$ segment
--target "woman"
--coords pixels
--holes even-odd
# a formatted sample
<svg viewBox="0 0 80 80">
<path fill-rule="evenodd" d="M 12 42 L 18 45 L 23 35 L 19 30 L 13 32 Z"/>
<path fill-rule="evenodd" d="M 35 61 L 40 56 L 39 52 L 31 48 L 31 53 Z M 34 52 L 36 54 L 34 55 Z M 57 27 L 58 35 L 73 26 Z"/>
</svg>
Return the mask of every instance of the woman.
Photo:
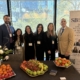
<svg viewBox="0 0 80 80">
<path fill-rule="evenodd" d="M 22 30 L 18 28 L 15 33 L 14 41 L 15 43 L 15 53 L 18 54 L 23 53 L 22 47 L 23 41 Z"/>
<path fill-rule="evenodd" d="M 35 41 L 36 53 L 37 60 L 44 60 L 44 38 L 43 25 L 42 24 L 38 24 L 35 36 Z"/>
<path fill-rule="evenodd" d="M 26 26 L 25 31 L 24 37 L 25 45 L 24 49 L 25 48 L 24 56 L 25 60 L 35 59 L 35 55 L 34 44 L 34 37 L 30 26 Z"/>
<path fill-rule="evenodd" d="M 55 51 L 57 51 L 57 38 L 55 34 L 55 33 L 54 29 L 55 31 L 53 23 L 49 23 L 47 28 L 47 32 L 45 33 L 46 35 L 45 36 L 45 40 L 46 44 L 45 42 L 46 52 L 46 60 L 55 60 Z"/>
</svg>

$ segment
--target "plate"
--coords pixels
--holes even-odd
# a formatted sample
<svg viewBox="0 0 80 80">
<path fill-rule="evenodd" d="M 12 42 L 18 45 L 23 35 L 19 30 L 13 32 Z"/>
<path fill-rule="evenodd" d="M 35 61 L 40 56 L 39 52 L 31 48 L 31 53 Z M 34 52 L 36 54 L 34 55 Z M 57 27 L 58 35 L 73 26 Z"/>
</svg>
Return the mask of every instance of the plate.
<svg viewBox="0 0 80 80">
<path fill-rule="evenodd" d="M 9 79 L 15 76 L 16 76 L 15 72 L 13 71 L 14 74 L 11 76 L 7 78 L 1 79 L 4 80 Z"/>
<path fill-rule="evenodd" d="M 71 62 L 71 65 L 67 66 L 69 67 L 61 66 L 57 66 L 54 60 L 53 62 L 57 67 L 68 68 L 73 64 Z"/>
<path fill-rule="evenodd" d="M 11 64 L 3 64 L 1 65 L 0 66 L 0 80 L 5 80 L 10 78 L 14 76 L 16 76 L 16 75 L 11 66 L 9 65 Z"/>
<path fill-rule="evenodd" d="M 28 73 L 23 69 L 20 67 L 25 73 L 27 73 L 27 75 L 29 75 L 31 77 L 36 77 L 42 75 L 44 75 L 48 70 L 47 68 L 46 72 L 45 70 L 43 74 L 37 75 L 36 76 L 32 75 L 31 75 Z"/>
</svg>

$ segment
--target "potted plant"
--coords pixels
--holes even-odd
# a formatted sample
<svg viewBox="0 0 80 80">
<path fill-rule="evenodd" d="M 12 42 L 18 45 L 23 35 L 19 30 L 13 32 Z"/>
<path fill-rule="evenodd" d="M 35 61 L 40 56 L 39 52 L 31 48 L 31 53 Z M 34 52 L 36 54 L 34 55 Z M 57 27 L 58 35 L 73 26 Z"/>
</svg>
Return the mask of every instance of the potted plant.
<svg viewBox="0 0 80 80">
<path fill-rule="evenodd" d="M 4 47 L 0 46 L 0 61 L 4 60 L 8 60 L 9 58 L 8 54 L 13 52 L 14 51 L 10 50 L 5 46 Z"/>
</svg>

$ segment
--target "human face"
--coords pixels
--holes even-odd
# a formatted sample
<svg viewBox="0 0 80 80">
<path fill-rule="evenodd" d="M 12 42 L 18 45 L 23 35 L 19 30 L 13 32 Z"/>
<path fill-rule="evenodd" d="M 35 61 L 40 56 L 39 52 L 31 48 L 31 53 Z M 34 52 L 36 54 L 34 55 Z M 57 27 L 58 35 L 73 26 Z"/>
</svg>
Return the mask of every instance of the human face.
<svg viewBox="0 0 80 80">
<path fill-rule="evenodd" d="M 17 36 L 20 36 L 21 34 L 21 30 L 18 30 L 17 32 Z"/>
<path fill-rule="evenodd" d="M 5 16 L 3 19 L 6 24 L 9 24 L 10 22 L 10 17 L 9 16 Z"/>
<path fill-rule="evenodd" d="M 63 28 L 66 27 L 66 20 L 64 19 L 61 20 L 61 25 Z"/>
<path fill-rule="evenodd" d="M 54 27 L 53 28 L 53 24 L 50 24 L 48 28 L 50 32 L 51 31 L 52 31 Z"/>
<path fill-rule="evenodd" d="M 28 27 L 27 26 L 26 31 L 29 35 L 30 33 L 30 28 Z"/>
<path fill-rule="evenodd" d="M 38 29 L 39 34 L 42 30 L 42 28 L 41 24 L 38 28 Z"/>
</svg>

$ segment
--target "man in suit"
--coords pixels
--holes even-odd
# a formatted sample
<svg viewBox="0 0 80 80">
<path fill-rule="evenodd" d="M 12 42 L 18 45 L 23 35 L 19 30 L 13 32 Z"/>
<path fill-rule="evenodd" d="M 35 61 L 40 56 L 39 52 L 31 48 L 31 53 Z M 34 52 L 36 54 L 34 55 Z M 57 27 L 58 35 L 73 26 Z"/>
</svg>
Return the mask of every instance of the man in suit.
<svg viewBox="0 0 80 80">
<path fill-rule="evenodd" d="M 59 57 L 60 57 L 64 58 L 69 59 L 69 57 L 72 51 L 72 49 L 74 45 L 74 31 L 70 28 L 66 26 L 66 22 L 67 23 L 65 19 L 63 18 L 61 21 L 61 26 L 62 26 L 58 34 L 58 45 L 59 53 Z"/>
<path fill-rule="evenodd" d="M 0 44 L 3 48 L 5 46 L 9 49 L 13 49 L 14 43 L 14 39 L 13 38 L 15 30 L 14 29 L 11 25 L 10 22 L 11 24 L 10 17 L 11 16 L 5 15 L 3 16 L 4 24 L 3 23 L 0 27 Z"/>
</svg>

